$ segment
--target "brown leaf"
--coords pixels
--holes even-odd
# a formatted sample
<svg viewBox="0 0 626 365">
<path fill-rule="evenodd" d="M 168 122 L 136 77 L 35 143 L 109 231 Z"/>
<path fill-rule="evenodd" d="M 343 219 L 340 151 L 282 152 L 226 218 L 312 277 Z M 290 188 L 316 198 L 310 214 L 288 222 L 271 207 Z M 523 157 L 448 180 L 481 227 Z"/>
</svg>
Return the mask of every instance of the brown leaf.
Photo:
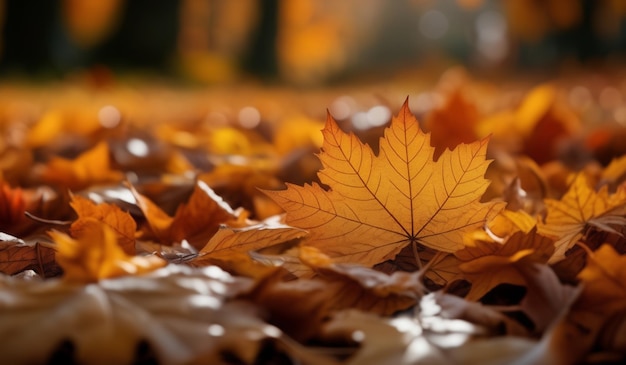
<svg viewBox="0 0 626 365">
<path fill-rule="evenodd" d="M 434 158 L 437 159 L 443 152 L 446 148 L 451 150 L 462 143 L 469 143 L 478 139 L 475 129 L 479 119 L 478 111 L 475 105 L 469 101 L 459 87 L 451 92 L 446 101 L 442 106 L 430 112 L 425 120 L 426 127 L 431 133 L 431 143 L 435 147 Z"/>
<path fill-rule="evenodd" d="M 43 245 L 37 242 L 28 242 L 4 233 L 0 233 L 0 272 L 9 275 L 13 275 L 26 270 L 31 269 L 35 271 L 40 275 L 46 277 L 56 276 L 61 272 L 55 261 L 55 250 L 47 245 Z"/>
<path fill-rule="evenodd" d="M 236 218 L 236 214 L 205 182 L 197 181 L 193 191 L 186 204 L 180 204 L 173 218 L 168 215 L 155 204 L 146 197 L 140 194 L 130 185 L 130 189 L 145 217 L 148 224 L 148 230 L 143 232 L 148 236 L 155 237 L 159 242 L 168 245 L 185 240 L 197 249 L 203 248 L 208 241 L 218 230 L 221 224 Z"/>
<path fill-rule="evenodd" d="M 587 264 L 578 276 L 583 286 L 582 292 L 568 314 L 556 327 L 551 335 L 550 342 L 551 349 L 559 358 L 562 364 L 576 364 L 590 354 L 603 332 L 613 326 L 616 315 L 623 314 L 626 310 L 626 255 L 618 255 L 611 246 L 605 244 L 588 256 Z"/>
</svg>

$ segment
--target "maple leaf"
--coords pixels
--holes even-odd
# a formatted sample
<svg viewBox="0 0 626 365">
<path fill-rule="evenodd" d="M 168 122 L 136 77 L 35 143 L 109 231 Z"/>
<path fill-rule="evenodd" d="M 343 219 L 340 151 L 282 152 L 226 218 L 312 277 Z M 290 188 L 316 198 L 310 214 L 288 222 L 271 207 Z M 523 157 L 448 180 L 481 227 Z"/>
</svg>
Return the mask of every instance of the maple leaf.
<svg viewBox="0 0 626 365">
<path fill-rule="evenodd" d="M 472 288 L 465 298 L 469 300 L 478 300 L 490 290 L 502 283 L 525 285 L 525 280 L 518 270 L 517 265 L 529 265 L 535 263 L 546 263 L 554 250 L 552 239 L 536 234 L 536 228 L 527 234 L 521 231 L 516 233 L 507 239 L 504 243 L 479 241 L 473 246 L 468 246 L 456 252 L 455 256 L 461 261 L 459 268 L 466 279 L 472 283 Z"/>
<path fill-rule="evenodd" d="M 545 199 L 547 214 L 544 222 L 538 222 L 538 232 L 544 235 L 555 237 L 555 251 L 549 263 L 553 263 L 563 259 L 567 250 L 579 241 L 586 232 L 587 228 L 591 226 L 600 230 L 619 234 L 613 226 L 626 224 L 626 189 L 620 189 L 614 194 L 609 194 L 608 186 L 604 186 L 597 192 L 590 188 L 585 173 L 579 173 L 575 177 L 568 190 L 560 200 L 550 199 Z"/>
<path fill-rule="evenodd" d="M 85 224 L 89 225 L 89 218 L 94 218 L 104 223 L 115 231 L 118 239 L 118 243 L 125 253 L 133 255 L 135 252 L 135 242 L 136 222 L 129 213 L 122 211 L 122 209 L 116 205 L 106 203 L 96 204 L 89 199 L 80 196 L 72 195 L 70 204 L 79 217 L 74 221 L 70 227 L 70 234 L 75 237 L 80 236 L 80 232 L 83 228 Z"/>
<path fill-rule="evenodd" d="M 303 186 L 287 184 L 287 190 L 266 192 L 287 212 L 286 223 L 311 231 L 310 245 L 315 246 L 338 262 L 355 262 L 371 266 L 392 258 L 404 247 L 419 244 L 443 252 L 453 252 L 463 247 L 463 235 L 481 225 L 501 208 L 502 204 L 494 202 L 482 203 L 478 201 L 490 182 L 483 177 L 489 161 L 485 159 L 488 138 L 469 144 L 462 144 L 453 150 L 446 150 L 437 161 L 433 160 L 434 149 L 430 144 L 429 135 L 422 132 L 415 117 L 410 112 L 407 98 L 398 116 L 394 117 L 380 141 L 380 153 L 376 156 L 369 146 L 360 142 L 354 134 L 345 134 L 329 114 L 323 131 L 324 141 L 320 158 L 323 168 L 318 174 L 321 183 L 329 186 L 328 191 L 316 183 Z"/>
<path fill-rule="evenodd" d="M 197 181 L 193 191 L 186 204 L 181 204 L 177 209 L 175 215 L 171 217 L 146 197 L 138 193 L 133 186 L 129 187 L 139 207 L 146 218 L 149 228 L 147 233 L 155 237 L 162 243 L 168 245 L 186 240 L 197 249 L 201 249 L 218 230 L 221 223 L 236 219 L 236 214 L 204 181 Z"/>
<path fill-rule="evenodd" d="M 126 254 L 118 244 L 117 233 L 108 225 L 94 218 L 84 218 L 81 230 L 77 232 L 76 239 L 59 231 L 52 230 L 48 233 L 57 245 L 57 253 L 56 260 L 63 269 L 65 279 L 69 281 L 82 282 L 94 282 L 102 279 L 125 275 L 145 273 L 166 265 L 166 261 L 154 256 L 131 256 Z"/>
<path fill-rule="evenodd" d="M 113 169 L 111 165 L 110 153 L 109 148 L 106 142 L 100 142 L 91 149 L 83 153 L 73 160 L 70 160 L 55 156 L 46 165 L 41 177 L 45 181 L 52 184 L 58 185 L 71 190 L 79 190 L 99 183 L 118 182 L 122 180 L 124 176 L 121 172 Z"/>
</svg>

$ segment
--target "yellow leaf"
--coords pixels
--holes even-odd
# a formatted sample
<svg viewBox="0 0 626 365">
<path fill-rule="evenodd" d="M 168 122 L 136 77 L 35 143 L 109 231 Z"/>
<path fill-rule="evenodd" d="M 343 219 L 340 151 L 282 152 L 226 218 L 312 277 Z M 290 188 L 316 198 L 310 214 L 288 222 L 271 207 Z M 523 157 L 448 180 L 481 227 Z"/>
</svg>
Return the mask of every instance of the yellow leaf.
<svg viewBox="0 0 626 365">
<path fill-rule="evenodd" d="M 283 224 L 279 220 L 280 216 L 276 216 L 267 219 L 262 222 L 241 227 L 233 227 L 226 224 L 221 225 L 219 229 L 201 250 L 198 257 L 195 261 L 202 261 L 205 256 L 210 258 L 223 257 L 227 257 L 238 252 L 247 252 L 256 250 L 292 240 L 299 239 L 305 236 L 306 232 L 300 229 Z"/>
<path fill-rule="evenodd" d="M 126 254 L 118 244 L 116 232 L 109 226 L 94 218 L 85 218 L 81 229 L 75 238 L 58 231 L 50 231 L 49 234 L 57 245 L 57 251 L 56 260 L 63 269 L 65 279 L 74 282 L 93 282 L 103 279 L 149 272 L 166 265 L 166 261 L 156 256 L 131 256 Z"/>
<path fill-rule="evenodd" d="M 96 204 L 89 199 L 80 196 L 72 195 L 70 204 L 78 216 L 78 219 L 71 224 L 70 231 L 72 236 L 76 237 L 84 227 L 85 222 L 92 218 L 102 222 L 111 228 L 116 232 L 118 243 L 125 253 L 130 254 L 135 254 L 135 242 L 136 222 L 129 213 L 123 211 L 116 205 L 106 203 Z"/>
<path fill-rule="evenodd" d="M 597 229 L 609 232 L 616 232 L 614 226 L 626 224 L 626 189 L 621 189 L 614 194 L 609 194 L 607 185 L 603 187 L 597 192 L 590 188 L 585 173 L 579 173 L 575 178 L 569 189 L 560 200 L 545 199 L 547 214 L 544 222 L 538 222 L 539 233 L 556 238 L 555 246 L 556 250 L 548 263 L 553 263 L 563 259 L 567 250 L 574 246 L 584 235 L 588 227 L 592 226 Z"/>
<path fill-rule="evenodd" d="M 42 175 L 42 179 L 49 183 L 61 186 L 73 190 L 79 190 L 99 183 L 120 182 L 125 176 L 119 171 L 112 169 L 109 153 L 109 148 L 106 142 L 100 142 L 96 146 L 80 155 L 75 160 L 69 160 L 59 157 L 54 157 L 48 162 Z"/>
<path fill-rule="evenodd" d="M 319 157 L 324 168 L 318 173 L 321 182 L 331 188 L 327 190 L 315 183 L 301 187 L 289 184 L 287 190 L 266 193 L 287 211 L 287 224 L 311 231 L 310 245 L 318 248 L 338 262 L 355 262 L 371 266 L 392 258 L 408 245 L 422 245 L 442 252 L 453 252 L 463 247 L 463 235 L 482 225 L 503 206 L 499 202 L 482 203 L 478 201 L 490 182 L 483 177 L 489 162 L 485 158 L 488 139 L 468 144 L 462 144 L 452 151 L 446 150 L 437 161 L 433 160 L 434 148 L 430 146 L 429 136 L 420 130 L 417 121 L 410 111 L 407 99 L 398 116 L 393 118 L 380 143 L 380 152 L 377 157 L 368 145 L 361 143 L 355 135 L 343 133 L 330 115 L 323 131 L 324 143 Z"/>
</svg>

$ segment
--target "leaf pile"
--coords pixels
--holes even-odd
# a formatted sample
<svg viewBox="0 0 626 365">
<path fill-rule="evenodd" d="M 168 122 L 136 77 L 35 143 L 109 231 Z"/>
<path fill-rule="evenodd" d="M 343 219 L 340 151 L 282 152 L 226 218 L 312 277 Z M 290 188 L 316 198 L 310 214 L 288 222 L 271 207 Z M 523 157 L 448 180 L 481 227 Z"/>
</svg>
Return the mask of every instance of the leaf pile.
<svg viewBox="0 0 626 365">
<path fill-rule="evenodd" d="M 76 362 L 89 363 L 244 364 L 272 363 L 335 364 L 503 364 L 539 364 L 620 363 L 626 360 L 626 239 L 626 158 L 598 143 L 598 130 L 584 129 L 583 113 L 563 100 L 557 85 L 540 85 L 519 99 L 501 99 L 467 78 L 452 78 L 438 86 L 438 96 L 418 121 L 407 100 L 383 127 L 351 128 L 346 118 L 337 120 L 329 112 L 325 124 L 312 117 L 282 115 L 271 122 L 242 109 L 237 122 L 218 108 L 200 119 L 181 114 L 170 120 L 149 122 L 148 104 L 141 108 L 104 106 L 95 115 L 63 104 L 34 116 L 10 103 L 1 111 L 5 138 L 0 155 L 2 178 L 0 194 L 0 334 L 0 360 L 9 363 Z M 261 103 L 256 111 L 268 119 L 272 108 Z"/>
</svg>

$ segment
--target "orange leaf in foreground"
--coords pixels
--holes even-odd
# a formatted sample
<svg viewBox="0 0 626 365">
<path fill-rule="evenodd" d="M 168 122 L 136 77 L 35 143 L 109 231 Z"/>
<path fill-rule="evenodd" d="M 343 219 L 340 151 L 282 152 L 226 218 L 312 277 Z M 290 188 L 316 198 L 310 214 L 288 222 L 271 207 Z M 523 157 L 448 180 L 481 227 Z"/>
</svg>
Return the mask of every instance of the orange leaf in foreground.
<svg viewBox="0 0 626 365">
<path fill-rule="evenodd" d="M 590 188 L 585 173 L 579 173 L 566 193 L 560 200 L 549 199 L 545 200 L 547 215 L 544 222 L 538 224 L 539 233 L 556 238 L 555 246 L 556 250 L 549 263 L 556 262 L 563 259 L 567 250 L 574 246 L 583 236 L 590 225 L 600 230 L 616 233 L 614 226 L 626 224 L 626 189 L 620 189 L 614 194 L 610 194 L 606 185 L 597 192 Z"/>
<path fill-rule="evenodd" d="M 507 239 L 505 243 L 478 241 L 475 246 L 469 246 L 455 253 L 456 257 L 462 262 L 459 267 L 465 278 L 473 284 L 465 299 L 472 300 L 478 300 L 489 291 L 498 285 L 504 283 L 519 285 L 525 285 L 525 279 L 516 266 L 521 265 L 531 265 L 535 263 L 546 263 L 554 250 L 553 240 L 536 234 L 535 228 L 530 233 L 518 232 Z"/>
<path fill-rule="evenodd" d="M 109 226 L 94 218 L 85 218 L 82 229 L 78 233 L 76 239 L 58 231 L 50 231 L 49 235 L 57 243 L 57 261 L 64 271 L 64 276 L 68 281 L 79 282 L 93 282 L 103 279 L 126 275 L 139 274 L 152 271 L 166 265 L 166 261 L 156 256 L 131 256 L 126 254 L 118 244 L 116 232 Z"/>
<path fill-rule="evenodd" d="M 42 179 L 47 182 L 53 184 L 58 185 L 71 190 L 79 190 L 99 183 L 120 182 L 124 177 L 123 173 L 112 169 L 111 164 L 109 147 L 106 142 L 101 142 L 93 148 L 83 153 L 73 160 L 69 160 L 56 156 L 51 159 L 46 166 L 42 174 Z"/>
<path fill-rule="evenodd" d="M 197 249 L 201 249 L 213 235 L 217 232 L 220 225 L 228 221 L 236 219 L 236 214 L 204 181 L 197 181 L 191 196 L 186 204 L 181 204 L 176 211 L 175 216 L 171 217 L 146 197 L 140 194 L 131 186 L 130 189 L 137 202 L 137 204 L 145 216 L 149 226 L 149 234 L 155 237 L 162 243 L 168 245 L 185 240 Z"/>
<path fill-rule="evenodd" d="M 422 245 L 443 252 L 454 252 L 463 247 L 463 235 L 479 227 L 503 206 L 499 202 L 481 203 L 479 199 L 489 184 L 484 175 L 489 162 L 485 159 L 488 139 L 460 145 L 452 151 L 446 150 L 437 161 L 433 160 L 434 149 L 430 144 L 430 137 L 420 130 L 417 120 L 410 112 L 407 99 L 398 116 L 393 118 L 380 141 L 380 153 L 376 156 L 369 146 L 363 143 L 353 134 L 345 134 L 329 114 L 323 133 L 324 143 L 319 157 L 324 168 L 318 173 L 321 182 L 331 188 L 327 190 L 315 183 L 301 187 L 289 184 L 287 190 L 266 192 L 287 211 L 287 224 L 309 230 L 311 234 L 309 245 L 316 247 L 339 262 L 355 262 L 371 266 L 392 258 L 408 245 Z"/>
<path fill-rule="evenodd" d="M 86 198 L 79 196 L 72 195 L 70 204 L 78 216 L 78 219 L 71 224 L 70 231 L 72 236 L 76 237 L 80 235 L 80 231 L 84 228 L 85 223 L 88 219 L 93 218 L 104 223 L 116 232 L 119 246 L 128 254 L 135 254 L 135 242 L 136 222 L 129 213 L 123 211 L 117 205 L 105 203 L 97 204 Z"/>
</svg>

